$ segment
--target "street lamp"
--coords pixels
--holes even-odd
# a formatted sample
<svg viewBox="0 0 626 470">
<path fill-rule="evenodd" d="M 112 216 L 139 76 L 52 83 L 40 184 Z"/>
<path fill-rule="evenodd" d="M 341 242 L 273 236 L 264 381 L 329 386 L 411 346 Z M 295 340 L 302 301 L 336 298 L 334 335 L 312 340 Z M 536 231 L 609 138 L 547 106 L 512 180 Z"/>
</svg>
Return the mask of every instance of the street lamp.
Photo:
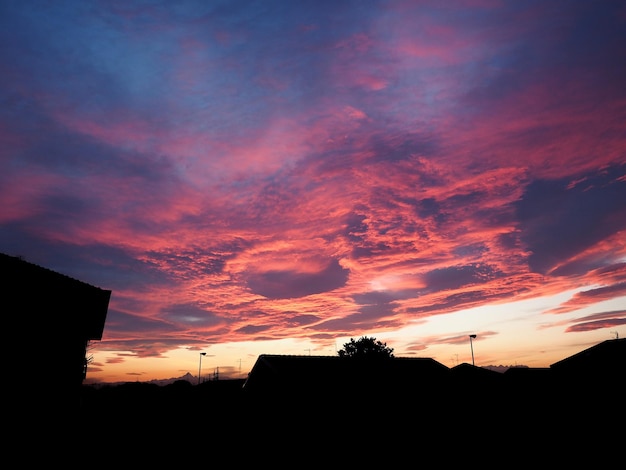
<svg viewBox="0 0 626 470">
<path fill-rule="evenodd" d="M 474 367 L 474 356 L 472 340 L 476 338 L 476 334 L 472 334 L 470 335 L 469 336 L 470 340 L 470 344 L 472 357 L 472 364 Z"/>
<path fill-rule="evenodd" d="M 198 385 L 200 384 L 201 376 L 201 371 L 202 357 L 206 355 L 206 352 L 200 352 L 199 361 L 199 366 L 198 381 Z"/>
</svg>

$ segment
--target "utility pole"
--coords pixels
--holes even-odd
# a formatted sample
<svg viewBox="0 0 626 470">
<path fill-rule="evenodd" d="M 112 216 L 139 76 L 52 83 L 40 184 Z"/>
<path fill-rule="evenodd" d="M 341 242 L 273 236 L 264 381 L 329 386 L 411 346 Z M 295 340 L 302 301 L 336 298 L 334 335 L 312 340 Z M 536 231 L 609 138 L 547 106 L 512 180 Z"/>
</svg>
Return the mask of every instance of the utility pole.
<svg viewBox="0 0 626 470">
<path fill-rule="evenodd" d="M 474 356 L 472 340 L 476 338 L 476 334 L 471 334 L 470 336 L 469 334 L 471 350 L 472 360 L 472 364 L 474 367 Z"/>
<path fill-rule="evenodd" d="M 200 352 L 199 360 L 199 364 L 198 381 L 198 385 L 200 384 L 201 378 L 201 377 L 202 357 L 206 355 L 206 352 Z"/>
</svg>

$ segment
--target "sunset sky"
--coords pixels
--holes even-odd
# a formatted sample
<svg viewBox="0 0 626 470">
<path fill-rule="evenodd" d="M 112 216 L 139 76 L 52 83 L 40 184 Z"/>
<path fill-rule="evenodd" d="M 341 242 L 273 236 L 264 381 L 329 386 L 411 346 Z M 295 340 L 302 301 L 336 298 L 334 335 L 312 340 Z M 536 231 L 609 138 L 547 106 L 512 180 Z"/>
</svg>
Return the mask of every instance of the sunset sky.
<svg viewBox="0 0 626 470">
<path fill-rule="evenodd" d="M 482 0 L 452 1 L 150 1 L 24 1 L 0 2 L 0 251 L 112 292 L 103 337 L 91 345 L 87 382 L 143 381 L 201 374 L 205 377 L 244 378 L 260 354 L 335 355 L 351 337 L 372 336 L 393 348 L 395 357 L 430 357 L 450 367 L 475 359 L 475 364 L 544 367 L 605 340 L 626 336 L 626 3 L 622 1 Z"/>
</svg>

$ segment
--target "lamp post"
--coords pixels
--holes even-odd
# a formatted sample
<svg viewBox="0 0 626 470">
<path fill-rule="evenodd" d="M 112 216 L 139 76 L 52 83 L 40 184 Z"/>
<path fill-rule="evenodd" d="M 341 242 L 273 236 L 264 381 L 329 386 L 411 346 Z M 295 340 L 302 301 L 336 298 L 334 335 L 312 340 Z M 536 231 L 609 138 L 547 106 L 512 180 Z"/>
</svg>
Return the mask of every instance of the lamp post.
<svg viewBox="0 0 626 470">
<path fill-rule="evenodd" d="M 198 385 L 200 384 L 201 376 L 201 371 L 202 357 L 206 355 L 206 352 L 200 352 L 199 361 L 199 366 L 198 381 Z"/>
<path fill-rule="evenodd" d="M 476 334 L 472 334 L 470 335 L 469 336 L 470 340 L 470 344 L 472 357 L 472 364 L 474 367 L 474 356 L 472 340 L 476 338 Z"/>
</svg>

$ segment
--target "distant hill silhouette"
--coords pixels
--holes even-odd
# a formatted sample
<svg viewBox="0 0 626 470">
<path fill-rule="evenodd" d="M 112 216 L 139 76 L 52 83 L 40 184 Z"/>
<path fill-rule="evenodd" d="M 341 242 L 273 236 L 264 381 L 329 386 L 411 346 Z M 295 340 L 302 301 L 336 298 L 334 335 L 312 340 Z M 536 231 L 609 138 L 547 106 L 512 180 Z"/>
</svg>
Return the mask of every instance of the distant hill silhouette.
<svg viewBox="0 0 626 470">
<path fill-rule="evenodd" d="M 84 384 L 95 387 L 110 386 L 117 386 L 125 384 L 131 382 L 139 382 L 157 385 L 162 386 L 170 385 L 178 381 L 186 381 L 192 384 L 197 384 L 198 378 L 190 373 L 188 372 L 182 376 L 178 377 L 162 379 L 154 379 L 146 381 L 134 380 L 135 381 L 130 380 L 114 382 L 102 382 L 95 380 L 85 380 Z"/>
</svg>

